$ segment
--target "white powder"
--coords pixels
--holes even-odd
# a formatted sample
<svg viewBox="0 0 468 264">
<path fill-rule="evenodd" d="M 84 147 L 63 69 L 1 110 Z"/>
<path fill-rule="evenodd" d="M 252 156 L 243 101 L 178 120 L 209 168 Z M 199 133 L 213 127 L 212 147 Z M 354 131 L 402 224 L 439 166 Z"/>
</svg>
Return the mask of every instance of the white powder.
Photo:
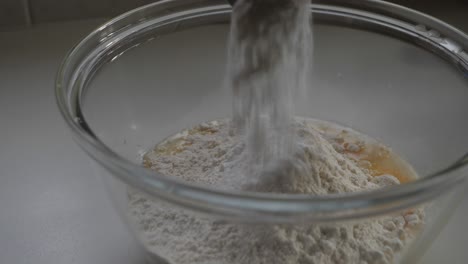
<svg viewBox="0 0 468 264">
<path fill-rule="evenodd" d="M 246 146 L 250 154 L 246 163 L 261 168 L 276 164 L 278 160 L 289 158 L 294 150 L 290 131 L 295 97 L 308 88 L 308 79 L 311 49 L 310 0 L 237 0 L 232 14 L 229 46 L 228 69 L 226 79 L 227 87 L 233 91 L 233 117 L 235 126 L 246 138 Z"/>
<path fill-rule="evenodd" d="M 393 263 L 421 226 L 423 217 L 422 210 L 407 211 L 397 215 L 351 223 L 331 223 L 327 225 L 277 225 L 232 223 L 202 216 L 155 201 L 137 190 L 129 189 L 129 210 L 141 231 L 148 250 L 164 258 L 171 264 L 250 264 L 373 263 Z M 213 187 L 266 192 L 321 194 L 359 192 L 399 183 L 398 179 L 391 175 L 376 176 L 365 161 L 376 167 L 370 155 L 381 156 L 390 150 L 351 130 L 317 120 L 297 119 L 294 123 L 300 149 L 306 155 L 298 155 L 307 174 L 294 173 L 296 166 L 280 166 L 293 170 L 275 174 L 274 170 L 265 177 L 243 177 L 238 173 L 244 165 L 247 153 L 240 137 L 232 134 L 231 125 L 228 121 L 212 121 L 182 132 L 161 143 L 144 157 L 145 166 L 169 176 L 178 177 L 190 182 L 202 183 Z M 352 144 L 359 146 L 359 153 L 356 147 L 346 150 Z M 411 171 L 406 171 L 408 177 L 414 177 Z"/>
<path fill-rule="evenodd" d="M 298 92 L 308 87 L 308 65 L 310 61 L 310 0 L 238 0 L 233 13 L 230 39 L 227 84 L 233 92 L 234 121 L 213 121 L 182 132 L 166 140 L 144 156 L 144 165 L 165 175 L 222 189 L 260 192 L 320 195 L 360 192 L 398 184 L 404 179 L 413 176 L 412 169 L 387 149 L 376 142 L 354 132 L 328 123 L 302 119 L 293 119 L 294 98 Z M 217 220 L 155 201 L 137 190 L 129 189 L 129 210 L 137 225 L 148 250 L 174 264 L 325 264 L 338 263 L 377 264 L 394 262 L 422 224 L 422 210 L 409 210 L 398 215 L 351 223 L 310 224 L 294 225 L 247 224 Z"/>
</svg>

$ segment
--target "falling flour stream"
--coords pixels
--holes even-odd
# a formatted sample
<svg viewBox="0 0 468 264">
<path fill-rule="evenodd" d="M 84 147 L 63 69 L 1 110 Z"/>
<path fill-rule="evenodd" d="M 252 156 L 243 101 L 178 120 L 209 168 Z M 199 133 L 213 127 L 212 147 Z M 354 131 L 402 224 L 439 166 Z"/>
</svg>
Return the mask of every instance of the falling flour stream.
<svg viewBox="0 0 468 264">
<path fill-rule="evenodd" d="M 310 1 L 302 0 L 279 0 L 275 1 L 265 0 L 239 0 L 235 5 L 232 17 L 230 36 L 227 81 L 229 87 L 233 92 L 233 117 L 234 125 L 240 133 L 244 133 L 249 154 L 249 161 L 252 165 L 251 169 L 275 166 L 280 160 L 289 159 L 295 150 L 293 143 L 294 137 L 291 133 L 291 127 L 293 115 L 293 100 L 298 94 L 307 89 L 311 48 Z"/>
<path fill-rule="evenodd" d="M 410 166 L 384 145 L 369 137 L 348 128 L 320 120 L 295 117 L 293 103 L 295 98 L 309 88 L 308 76 L 312 45 L 309 0 L 239 0 L 234 7 L 231 26 L 226 84 L 233 92 L 233 118 L 207 122 L 182 131 L 166 139 L 144 155 L 143 165 L 166 176 L 223 190 L 318 195 L 340 194 L 365 191 L 397 185 L 414 179 L 417 175 Z M 349 263 L 366 264 L 394 263 L 424 224 L 424 210 L 417 208 L 373 219 L 356 222 L 320 224 L 310 223 L 277 225 L 242 223 L 194 213 L 154 199 L 139 190 L 128 187 L 129 213 L 148 251 L 171 264 L 323 264 Z"/>
</svg>

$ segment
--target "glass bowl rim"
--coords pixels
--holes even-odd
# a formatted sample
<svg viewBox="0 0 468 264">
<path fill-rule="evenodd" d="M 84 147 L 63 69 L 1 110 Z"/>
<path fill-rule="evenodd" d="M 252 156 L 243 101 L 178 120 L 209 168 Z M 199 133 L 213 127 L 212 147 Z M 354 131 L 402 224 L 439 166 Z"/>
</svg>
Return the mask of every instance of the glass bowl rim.
<svg viewBox="0 0 468 264">
<path fill-rule="evenodd" d="M 174 3 L 185 1 L 189 4 L 196 1 L 178 0 L 163 0 L 135 9 L 121 15 L 100 26 L 81 41 L 66 55 L 58 71 L 55 86 L 55 92 L 57 104 L 60 111 L 78 144 L 95 160 L 125 183 L 141 190 L 155 197 L 181 206 L 208 213 L 214 213 L 221 216 L 244 219 L 248 217 L 281 222 L 302 219 L 321 221 L 327 221 L 341 219 L 352 219 L 385 213 L 407 208 L 437 197 L 458 184 L 464 178 L 455 172 L 468 165 L 468 153 L 453 164 L 439 171 L 410 183 L 391 188 L 365 192 L 336 195 L 318 196 L 287 194 L 256 193 L 218 190 L 205 186 L 184 182 L 178 179 L 168 177 L 135 164 L 129 161 L 110 149 L 95 136 L 84 120 L 80 120 L 74 112 L 69 99 L 70 93 L 66 92 L 68 85 L 65 74 L 72 67 L 71 62 L 76 54 L 90 39 L 107 34 L 115 24 L 125 20 L 135 20 L 140 19 L 148 9 L 164 8 Z M 397 5 L 381 1 L 363 0 L 357 8 L 366 8 L 378 10 L 391 10 L 393 14 L 416 17 L 423 21 L 429 21 L 457 40 L 463 40 L 464 47 L 468 48 L 468 36 L 457 29 L 441 21 L 419 12 Z M 326 9 L 331 7 L 320 3 L 311 5 L 312 10 Z M 214 8 L 221 10 L 230 10 L 230 5 L 217 3 Z M 335 0 L 331 3 L 347 2 Z"/>
</svg>

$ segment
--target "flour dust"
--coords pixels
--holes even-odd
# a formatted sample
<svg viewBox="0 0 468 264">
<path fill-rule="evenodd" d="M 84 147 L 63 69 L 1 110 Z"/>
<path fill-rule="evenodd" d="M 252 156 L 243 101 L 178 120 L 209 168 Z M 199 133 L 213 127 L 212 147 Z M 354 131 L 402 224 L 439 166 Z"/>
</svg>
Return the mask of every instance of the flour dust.
<svg viewBox="0 0 468 264">
<path fill-rule="evenodd" d="M 244 134 L 249 157 L 246 161 L 251 165 L 245 173 L 255 174 L 256 170 L 278 165 L 279 161 L 290 158 L 295 152 L 294 139 L 291 127 L 294 105 L 293 100 L 307 89 L 312 42 L 310 20 L 310 0 L 239 0 L 234 7 L 231 23 L 230 40 L 228 50 L 227 86 L 233 91 L 233 116 L 234 124 L 240 133 Z"/>
<path fill-rule="evenodd" d="M 395 263 L 404 249 L 408 246 L 424 223 L 424 213 L 422 209 L 410 209 L 391 215 L 351 223 L 307 224 L 285 225 L 241 223 L 223 220 L 201 215 L 155 200 L 138 190 L 129 187 L 129 212 L 139 230 L 148 251 L 165 259 L 171 264 L 291 264 L 385 263 Z M 221 120 L 204 123 L 179 133 L 162 142 L 144 156 L 144 165 L 167 176 L 220 189 L 277 193 L 287 193 L 316 195 L 339 194 L 368 191 L 396 185 L 417 177 L 412 168 L 385 146 L 370 138 L 349 129 L 319 120 L 295 118 L 292 125 L 299 145 L 305 155 L 299 156 L 302 169 L 298 174 L 295 167 L 282 166 L 283 172 L 272 171 L 266 174 L 264 179 L 253 182 L 240 178 L 239 172 L 248 166 L 244 160 L 248 151 L 240 135 L 232 134 L 233 125 L 230 120 Z"/>
<path fill-rule="evenodd" d="M 373 139 L 349 129 L 331 123 L 294 116 L 294 99 L 309 87 L 308 76 L 311 51 L 310 2 L 306 0 L 237 0 L 232 16 L 226 84 L 233 92 L 233 119 L 212 121 L 184 130 L 160 143 L 143 157 L 144 166 L 164 175 L 222 190 L 298 194 L 317 196 L 367 191 L 396 185 L 415 179 L 416 175 L 411 167 L 388 148 Z M 135 223 L 147 250 L 173 264 L 336 264 L 340 263 L 375 264 L 395 263 L 424 224 L 424 211 L 419 208 L 406 210 L 394 214 L 352 223 L 306 224 L 285 225 L 239 223 L 200 215 L 153 199 L 141 191 L 128 187 L 128 213 Z"/>
</svg>

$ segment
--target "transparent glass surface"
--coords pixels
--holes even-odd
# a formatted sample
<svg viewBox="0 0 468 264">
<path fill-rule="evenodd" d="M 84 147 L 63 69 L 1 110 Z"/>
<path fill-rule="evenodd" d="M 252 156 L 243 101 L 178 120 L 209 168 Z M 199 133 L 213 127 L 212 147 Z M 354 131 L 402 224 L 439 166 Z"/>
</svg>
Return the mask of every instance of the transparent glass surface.
<svg viewBox="0 0 468 264">
<path fill-rule="evenodd" d="M 415 182 L 375 193 L 344 196 L 337 199 L 325 197 L 279 197 L 237 193 L 226 193 L 204 187 L 190 186 L 142 168 L 140 156 L 163 139 L 183 129 L 204 121 L 229 117 L 231 112 L 231 93 L 223 87 L 230 8 L 224 1 L 174 0 L 153 4 L 128 13 L 107 23 L 92 33 L 70 52 L 58 74 L 56 91 L 59 106 L 77 142 L 97 163 L 98 173 L 103 174 L 116 207 L 143 246 L 148 250 L 150 263 L 158 263 L 162 258 L 170 264 L 176 264 L 171 256 L 149 243 L 139 223 L 128 212 L 128 186 L 146 193 L 154 203 L 172 207 L 199 218 L 255 225 L 275 226 L 279 223 L 294 227 L 301 225 L 339 225 L 350 222 L 363 222 L 405 213 L 413 208 L 425 208 L 424 225 L 412 242 L 406 245 L 394 262 L 414 263 L 435 237 L 450 215 L 465 184 L 468 143 L 468 123 L 466 117 L 468 110 L 468 38 L 458 30 L 425 15 L 390 4 L 363 1 L 359 6 L 343 1 L 324 1 L 314 5 L 314 51 L 310 93 L 296 103 L 298 115 L 330 121 L 349 127 L 375 138 L 389 146 L 414 166 L 421 179 Z"/>
</svg>

